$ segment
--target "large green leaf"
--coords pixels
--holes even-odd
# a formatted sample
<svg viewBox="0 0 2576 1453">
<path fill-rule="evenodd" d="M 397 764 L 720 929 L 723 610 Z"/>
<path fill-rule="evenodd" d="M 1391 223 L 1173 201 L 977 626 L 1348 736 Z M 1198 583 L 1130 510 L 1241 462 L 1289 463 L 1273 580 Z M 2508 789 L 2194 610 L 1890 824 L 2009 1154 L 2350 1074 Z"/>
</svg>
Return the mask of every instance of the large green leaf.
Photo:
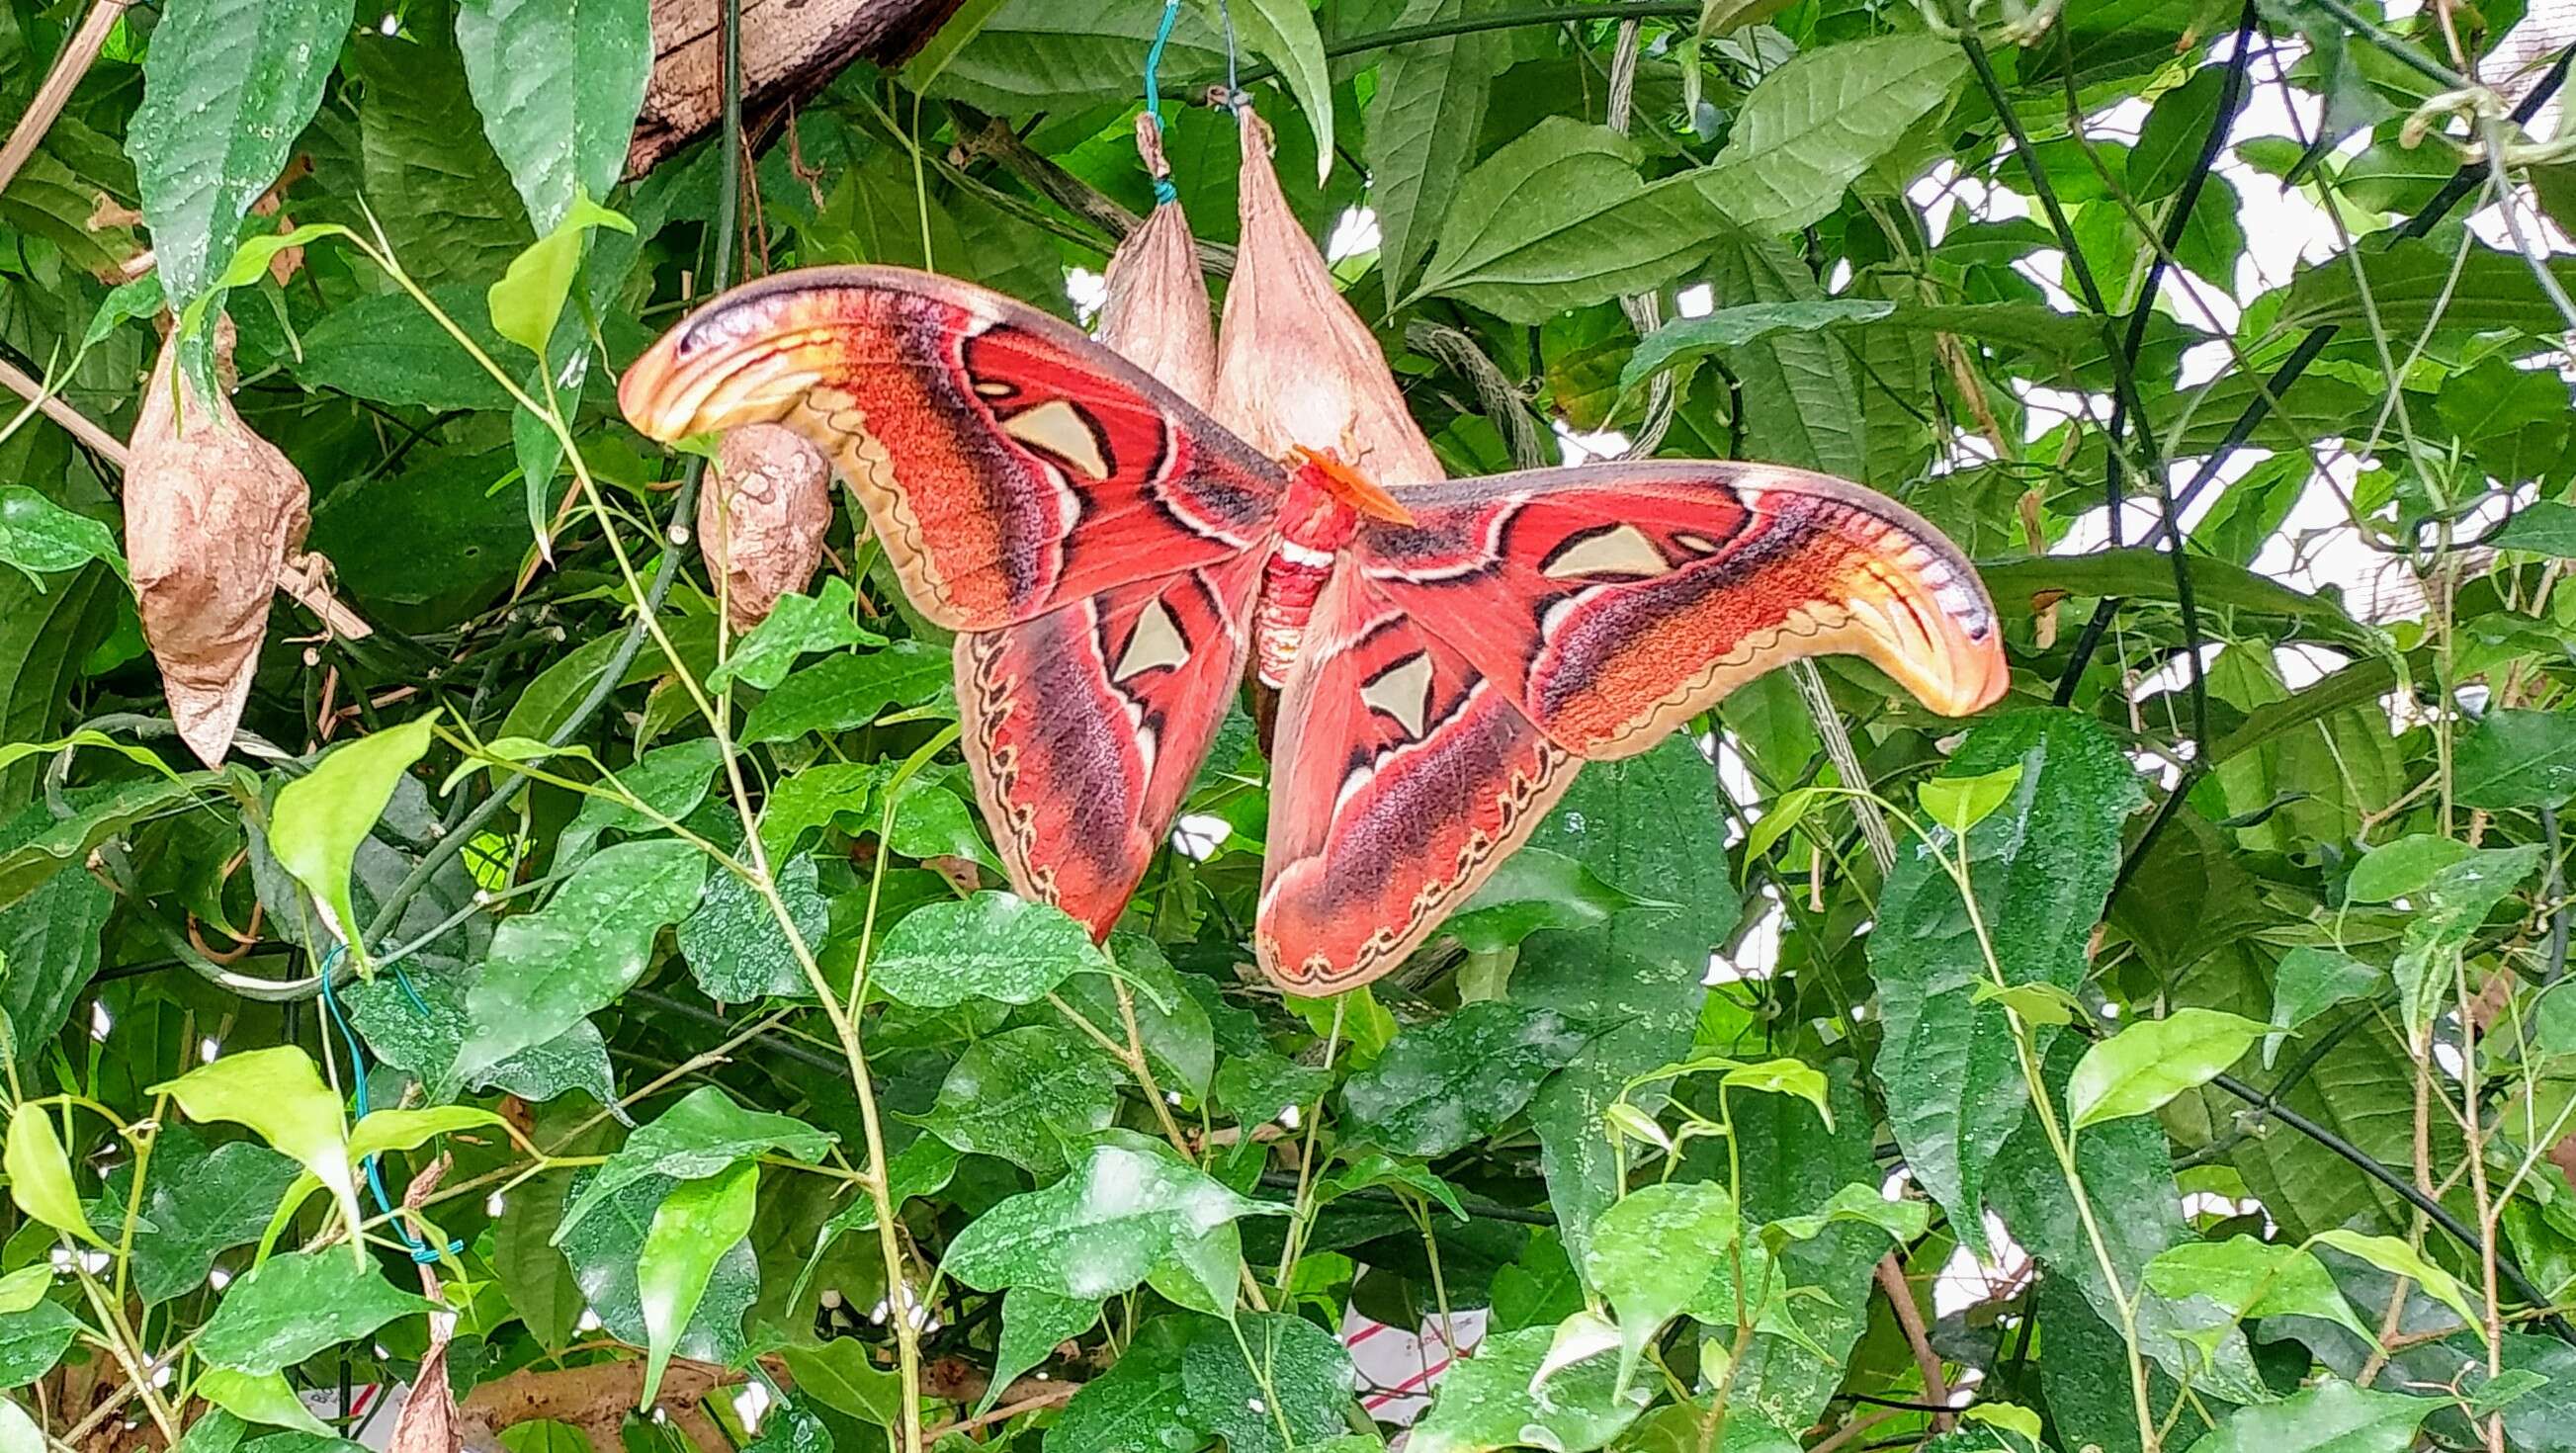
<svg viewBox="0 0 2576 1453">
<path fill-rule="evenodd" d="M 1047 1453 L 1135 1453 L 1139 1450 L 1160 1449 L 1168 1453 L 1184 1453 L 1207 1440 L 1211 1433 L 1193 1422 L 1184 1383 L 1182 1347 L 1165 1340 L 1138 1339 L 1103 1376 L 1088 1381 L 1068 1403 L 1061 1418 L 1046 1434 Z"/>
<path fill-rule="evenodd" d="M 1049 1186 L 1004 1200 L 975 1219 L 951 1242 L 941 1267 L 953 1279 L 982 1291 L 1027 1286 L 1062 1297 L 1098 1299 L 1131 1289 L 1182 1240 L 1198 1237 L 1247 1215 L 1280 1213 L 1287 1207 L 1248 1200 L 1208 1176 L 1166 1156 L 1113 1143 L 1097 1145 L 1071 1175 Z"/>
<path fill-rule="evenodd" d="M 2072 1130 L 2114 1119 L 2152 1113 L 2185 1091 L 2209 1081 L 2235 1063 L 2264 1032 L 2264 1024 L 2210 1009 L 2182 1008 L 2165 1017 L 2141 1021 L 2089 1047 L 2074 1071 L 2067 1102 Z"/>
<path fill-rule="evenodd" d="M 812 733 L 834 733 L 867 725 L 892 706 L 920 707 L 934 700 L 951 683 L 950 653 L 916 641 L 900 641 L 864 655 L 836 656 L 790 674 L 748 714 L 741 736 L 746 744 L 788 741 Z"/>
<path fill-rule="evenodd" d="M 406 983 L 386 978 L 352 984 L 341 991 L 352 1022 L 382 1063 L 418 1078 L 435 1099 L 450 1098 L 458 1088 L 495 1088 L 535 1104 L 548 1101 L 577 1089 L 604 1106 L 617 1100 L 605 1045 L 597 1026 L 583 1019 L 552 1039 L 521 1050 L 467 1077 L 456 1074 L 457 1057 L 471 1025 L 466 1006 L 475 975 L 470 971 L 426 973 L 414 971 Z"/>
<path fill-rule="evenodd" d="M 2454 749 L 2455 797 L 2464 806 L 2493 809 L 2563 806 L 2576 795 L 2576 714 L 2496 707 L 2485 714 Z"/>
<path fill-rule="evenodd" d="M 0 1315 L 0 1388 L 14 1389 L 35 1381 L 56 1367 L 84 1325 L 63 1306 L 51 1301 L 41 1301 L 26 1310 Z"/>
<path fill-rule="evenodd" d="M 52 1106 L 22 1104 L 9 1115 L 4 1150 L 0 1150 L 0 1169 L 7 1173 L 11 1198 L 23 1213 L 52 1229 L 101 1246 L 106 1245 L 89 1224 L 73 1180 L 69 1156 L 52 1121 Z"/>
<path fill-rule="evenodd" d="M 126 564 L 113 533 L 105 523 L 67 509 L 32 488 L 16 484 L 0 487 L 0 562 L 20 570 L 41 590 L 45 585 L 37 576 L 74 570 L 94 560 L 106 563 L 120 575 L 126 574 Z"/>
<path fill-rule="evenodd" d="M 676 942 L 701 990 L 718 1002 L 746 1003 L 770 996 L 812 998 L 813 988 L 767 900 L 742 878 L 728 871 L 713 875 L 700 904 L 680 925 Z M 775 887 L 792 923 L 810 952 L 819 952 L 829 928 L 829 904 L 818 887 L 818 866 L 812 854 L 799 854 L 776 872 Z"/>
<path fill-rule="evenodd" d="M 1182 1353 L 1182 1381 L 1191 1421 L 1224 1438 L 1229 1453 L 1284 1453 L 1292 1447 L 1310 1447 L 1349 1429 L 1348 1412 L 1358 1377 L 1339 1338 L 1301 1317 L 1275 1313 L 1243 1315 L 1232 1328 L 1216 1321 L 1202 1322 Z"/>
<path fill-rule="evenodd" d="M 2021 557 L 1980 562 L 1979 572 L 1997 599 L 2022 600 L 2053 594 L 2081 597 L 2113 596 L 2171 602 L 2177 598 L 2171 559 L 2161 551 L 2141 547 L 2091 551 L 2081 555 Z M 2290 620 L 2318 638 L 2376 649 L 2377 633 L 2352 619 L 2336 599 L 2297 591 L 2265 576 L 2225 562 L 2195 557 L 2188 564 L 2196 601 L 2202 610 L 2221 607 Z"/>
<path fill-rule="evenodd" d="M 924 1128 L 961 1152 L 992 1155 L 1021 1166 L 1043 1181 L 1063 1175 L 1093 1137 L 1114 1122 L 1121 1076 L 1093 1047 L 1070 1030 L 1047 1025 L 1033 1025 L 973 1042 L 950 1068 L 937 1099 L 922 1121 Z"/>
<path fill-rule="evenodd" d="M 154 31 L 145 66 L 143 93 L 127 138 L 166 296 L 182 307 L 204 293 L 232 254 L 236 228 L 254 200 L 278 180 L 301 132 L 314 113 L 354 19 L 354 0 L 197 0 L 170 8 Z"/>
<path fill-rule="evenodd" d="M 279 789 L 269 824 L 269 845 L 278 862 L 312 892 L 363 973 L 370 962 L 350 893 L 351 860 L 386 808 L 400 779 L 428 751 L 437 717 L 434 712 L 398 727 L 373 733 L 331 749 L 309 773 Z"/>
<path fill-rule="evenodd" d="M 2392 338 L 2412 338 L 2438 313 L 2443 328 L 2465 330 L 2507 329 L 2544 336 L 2558 326 L 2556 310 L 2536 279 L 2531 264 L 2518 254 L 2469 242 L 2467 246 L 2408 240 L 2384 248 L 2364 247 L 2303 269 L 2288 288 L 2273 328 L 2284 332 L 2330 325 L 2365 333 L 2375 326 Z M 2576 287 L 2576 265 L 2563 261 L 2551 265 L 2561 288 Z M 2359 289 L 2368 287 L 2368 303 Z"/>
<path fill-rule="evenodd" d="M 713 738 L 701 738 L 646 751 L 593 794 L 583 797 L 579 812 L 557 841 L 555 860 L 558 871 L 569 869 L 588 857 L 600 837 L 607 832 L 642 833 L 663 831 L 662 822 L 686 819 L 707 797 L 713 778 L 724 762 L 721 744 Z"/>
<path fill-rule="evenodd" d="M 1772 334 L 1718 353 L 1746 399 L 1779 400 L 1779 404 L 1745 410 L 1739 428 L 1741 454 L 1854 479 L 1868 479 L 1870 454 L 1867 422 L 1851 352 L 1842 340 L 1824 333 L 1791 331 Z M 1803 260 L 1782 242 L 1730 233 L 1717 239 L 1706 275 L 1719 296 L 1764 307 L 1821 301 L 1823 293 Z"/>
<path fill-rule="evenodd" d="M 2415 1445 L 2416 1431 L 2424 1419 L 2443 1405 L 2440 1400 L 2360 1388 L 2338 1379 L 2328 1379 L 2284 1401 L 2240 1408 L 2213 1431 L 2190 1445 L 2189 1453 L 2402 1453 Z"/>
<path fill-rule="evenodd" d="M 212 1364 L 255 1375 L 275 1373 L 335 1344 L 368 1335 L 399 1317 L 432 1308 L 422 1296 L 395 1288 L 371 1262 L 355 1263 L 335 1252 L 292 1252 L 275 1255 L 233 1283 L 196 1340 L 195 1351 Z"/>
<path fill-rule="evenodd" d="M 1898 144 L 1966 76 L 1967 64 L 1958 46 L 1929 35 L 1895 33 L 1804 51 L 1764 77 L 1753 89 L 1736 119 L 1728 148 L 1698 179 L 1701 190 L 1727 220 L 1752 233 L 1774 235 L 1798 231 L 1832 212 L 1851 183 Z"/>
<path fill-rule="evenodd" d="M 1364 156 L 1370 173 L 1370 200 L 1381 230 L 1380 267 L 1387 293 L 1400 295 L 1468 170 L 1500 55 L 1500 41 L 1491 31 L 1415 41 L 1386 49 L 1378 60 L 1377 85 L 1368 109 Z M 1492 0 L 1410 0 L 1397 23 L 1406 27 L 1453 22 L 1489 12 Z"/>
<path fill-rule="evenodd" d="M 569 1345 L 585 1306 L 567 1258 L 551 1240 L 568 1198 L 572 1173 L 559 1171 L 540 1176 L 510 1191 L 495 1230 L 493 1263 L 502 1292 L 538 1344 L 551 1350 Z"/>
<path fill-rule="evenodd" d="M 454 1074 L 469 1079 L 570 1030 L 592 1012 L 614 1001 L 644 973 L 659 930 L 682 919 L 697 903 L 708 861 L 693 844 L 657 839 L 619 844 L 586 861 L 541 911 L 506 920 L 494 934 L 486 969 L 466 999 L 470 1028 L 455 1062 Z"/>
<path fill-rule="evenodd" d="M 1310 0 L 1237 0 L 1229 7 L 1212 0 L 1198 0 L 1203 20 L 1213 11 L 1222 25 L 1230 22 L 1250 49 L 1272 62 L 1301 107 L 1316 141 L 1318 184 L 1331 170 L 1334 133 L 1334 91 Z"/>
<path fill-rule="evenodd" d="M 222 1251 L 258 1240 L 300 1170 L 293 1159 L 250 1141 L 233 1141 L 209 1150 L 201 1137 L 184 1124 L 167 1123 L 157 1132 L 132 1242 L 131 1280 L 136 1294 L 147 1304 L 166 1302 L 204 1285 Z M 133 1166 L 128 1162 L 104 1179 L 101 1202 L 120 1210 L 132 1200 Z"/>
<path fill-rule="evenodd" d="M 964 99 L 983 109 L 1016 115 L 1093 105 L 1108 100 L 1131 101 L 1141 83 L 1140 63 L 1161 19 L 1161 7 L 1110 0 L 1007 0 L 954 56 L 929 92 Z M 1184 87 L 1224 76 L 1226 51 L 1213 26 L 1185 7 L 1163 53 L 1161 78 L 1166 85 Z"/>
<path fill-rule="evenodd" d="M 291 1044 L 227 1054 L 178 1078 L 152 1087 L 152 1094 L 169 1094 L 191 1118 L 202 1121 L 225 1121 L 248 1126 L 277 1151 L 291 1157 L 336 1197 L 352 1238 L 361 1221 L 347 1146 L 347 1126 L 340 1096 L 326 1085 L 310 1056 Z"/>
<path fill-rule="evenodd" d="M 2098 724 L 2070 712 L 2034 711 L 2015 714 L 1977 728 L 1952 758 L 1944 775 L 1979 776 L 2019 762 L 2023 774 L 2010 801 L 1971 830 L 1966 840 L 1984 943 L 1963 907 L 1957 886 L 1924 842 L 1907 843 L 1887 881 L 1868 948 L 1885 1032 L 1874 1067 L 1888 1098 L 1890 1124 L 1918 1183 L 1942 1206 L 1963 1241 L 1982 1246 L 1978 1200 L 1985 1167 L 2024 1116 L 2028 1091 L 2003 1007 L 1974 995 L 1990 979 L 1988 951 L 2007 986 L 2039 982 L 2072 992 L 2085 978 L 2088 942 L 2118 867 L 2123 824 L 2145 797 L 2134 768 Z M 2033 1026 L 2043 1046 L 2054 1030 Z M 1957 853 L 1945 834 L 1939 851 Z"/>
<path fill-rule="evenodd" d="M 507 172 L 483 136 L 454 37 L 433 26 L 409 37 L 362 35 L 352 50 L 364 88 L 359 103 L 360 159 L 367 203 L 404 268 L 422 283 L 489 283 L 534 237 Z"/>
<path fill-rule="evenodd" d="M 1540 1087 L 1528 1110 L 1539 1136 L 1549 1199 L 1561 1222 L 1566 1247 L 1579 1264 L 1592 1218 L 1617 1198 L 1623 1166 L 1604 1128 L 1604 1114 L 1635 1076 L 1687 1055 L 1712 952 L 1735 926 L 1738 909 L 1716 797 L 1714 772 L 1686 735 L 1677 735 L 1639 757 L 1589 766 L 1529 841 L 1529 845 L 1575 857 L 1606 881 L 1642 898 L 1683 906 L 1629 908 L 1597 928 L 1536 933 L 1522 944 L 1509 987 L 1511 1002 L 1558 1012 L 1571 1022 L 1607 1027 Z"/>
<path fill-rule="evenodd" d="M 1430 1407 L 1414 1425 L 1407 1446 L 1411 1453 L 1490 1453 L 1494 1450 L 1534 1446 L 1579 1453 L 1605 1446 L 1634 1420 L 1649 1398 L 1642 1387 L 1618 1392 L 1616 1359 L 1604 1352 L 1552 1371 L 1542 1383 L 1537 1376 L 1548 1359 L 1557 1329 L 1541 1327 L 1488 1337 L 1475 1357 L 1455 1363 L 1437 1389 Z"/>
<path fill-rule="evenodd" d="M 1608 1303 L 1617 1318 L 1621 1356 L 1619 1383 L 1624 1389 L 1644 1351 L 1668 1321 L 1702 1305 L 1705 1281 L 1744 1252 L 1740 1209 L 1725 1188 L 1710 1182 L 1657 1184 L 1639 1187 L 1610 1207 L 1595 1222 L 1584 1260 L 1586 1279 Z M 1729 1288 L 1746 1284 L 1729 1274 Z"/>
<path fill-rule="evenodd" d="M 457 42 L 485 135 L 509 171 L 537 234 L 548 234 L 568 215 L 577 196 L 603 200 L 620 176 L 652 66 L 654 46 L 647 0 L 462 0 L 456 19 Z"/>
<path fill-rule="evenodd" d="M 12 820 L 6 848 L 0 848 L 0 909 L 17 904 L 102 843 L 143 820 L 167 813 L 193 800 L 199 787 L 214 779 L 211 774 L 191 774 L 180 779 L 137 778 L 67 794 L 71 815 L 57 819 L 47 806 L 36 806 Z"/>
<path fill-rule="evenodd" d="M 293 369 L 296 377 L 310 389 L 330 389 L 388 405 L 410 405 L 439 410 L 507 410 L 513 405 L 507 390 L 466 353 L 437 322 L 406 295 L 384 292 L 335 307 L 306 332 Z M 501 352 L 481 290 L 465 284 L 441 284 L 427 290 L 431 299 L 495 361 Z"/>
<path fill-rule="evenodd" d="M 946 1009 L 979 997 L 1009 1004 L 1034 1003 L 1074 973 L 1107 971 L 1110 964 L 1081 925 L 1053 905 L 1032 903 L 1006 893 L 987 891 L 957 903 L 932 905 L 908 914 L 886 933 L 868 968 L 870 986 L 890 998 L 917 1008 Z"/>
<path fill-rule="evenodd" d="M 705 1086 L 694 1091 L 634 1134 L 600 1169 L 568 1211 L 551 1239 L 562 1245 L 589 1214 L 632 1186 L 654 1178 L 686 1182 L 708 1178 L 754 1156 L 775 1151 L 812 1164 L 828 1152 L 833 1137 L 791 1116 L 745 1109 L 719 1087 Z"/>
<path fill-rule="evenodd" d="M 1398 1154 L 1426 1157 L 1444 1156 L 1492 1133 L 1525 1106 L 1543 1079 L 1579 1052 L 1592 1036 L 1557 1012 L 1500 1001 L 1482 1001 L 1398 1034 L 1376 1061 L 1344 1082 L 1345 1133 Z"/>
<path fill-rule="evenodd" d="M 584 1302 L 608 1334 L 636 1346 L 648 1346 L 650 1334 L 640 1294 L 638 1264 L 659 1205 L 682 1183 L 660 1176 L 633 1183 L 611 1197 L 564 1240 L 562 1250 Z M 760 1291 L 760 1266 L 751 1242 L 747 1237 L 722 1250 L 688 1325 L 673 1343 L 676 1355 L 703 1361 L 730 1362 L 747 1354 L 742 1320 Z M 578 1198 L 584 1186 L 576 1179 L 573 1193 Z"/>
<path fill-rule="evenodd" d="M 102 929 L 116 904 L 113 893 L 87 872 L 60 873 L 0 913 L 0 1007 L 20 1056 L 51 1040 L 63 1028 L 77 999 L 100 967 Z M 7 842 L 12 824 L 0 826 L 0 842 Z M 41 804 L 30 811 L 42 817 L 47 811 Z"/>
<path fill-rule="evenodd" d="M 1638 174 L 1639 146 L 1604 127 L 1552 116 L 1478 165 L 1461 183 L 1440 231 L 1438 246 L 1411 296 L 1446 296 L 1518 323 L 1535 324 L 1554 314 L 1669 283 L 1706 254 L 1723 222 L 1690 177 L 1647 183 Z"/>
</svg>

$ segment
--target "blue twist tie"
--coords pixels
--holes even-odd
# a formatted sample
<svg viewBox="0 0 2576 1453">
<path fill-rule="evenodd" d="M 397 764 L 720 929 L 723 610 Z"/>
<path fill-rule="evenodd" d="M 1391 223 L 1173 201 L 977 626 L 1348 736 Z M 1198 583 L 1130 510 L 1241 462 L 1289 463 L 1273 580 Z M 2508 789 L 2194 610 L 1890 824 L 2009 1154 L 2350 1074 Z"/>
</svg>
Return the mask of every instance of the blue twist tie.
<svg viewBox="0 0 2576 1453">
<path fill-rule="evenodd" d="M 1153 180 L 1153 195 L 1158 205 L 1174 203 L 1178 198 L 1177 189 L 1169 177 L 1158 177 Z"/>
<path fill-rule="evenodd" d="M 326 1013 L 346 1044 L 355 1084 L 353 1099 L 356 1119 L 363 1120 L 371 1109 L 364 1049 L 338 1004 L 332 981 L 345 948 L 335 943 L 325 954 L 320 969 L 321 997 Z M 441 1259 L 442 1251 L 425 1243 L 396 1211 L 382 1180 L 378 1156 L 370 1154 L 361 1163 L 372 1200 L 400 1236 L 415 1264 L 430 1265 Z M 429 1009 L 415 987 L 397 964 L 392 971 L 414 1011 L 427 1018 Z M 443 1254 L 458 1255 L 464 1248 L 463 1241 L 451 1241 Z"/>
<path fill-rule="evenodd" d="M 1146 54 L 1143 77 L 1146 113 L 1160 130 L 1158 68 L 1177 21 L 1181 0 L 1166 0 L 1164 12 L 1155 37 Z"/>
</svg>

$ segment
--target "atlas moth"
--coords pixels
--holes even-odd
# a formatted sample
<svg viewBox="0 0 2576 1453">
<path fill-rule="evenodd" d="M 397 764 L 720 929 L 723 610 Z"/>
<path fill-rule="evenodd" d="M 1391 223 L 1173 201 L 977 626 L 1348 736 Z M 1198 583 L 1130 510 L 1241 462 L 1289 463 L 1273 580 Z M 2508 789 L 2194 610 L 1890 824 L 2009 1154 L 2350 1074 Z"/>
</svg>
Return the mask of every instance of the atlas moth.
<svg viewBox="0 0 2576 1453">
<path fill-rule="evenodd" d="M 1288 992 L 1329 995 L 1397 967 L 1536 828 L 1584 763 L 1641 753 L 1744 682 L 1801 656 L 1861 654 L 1941 714 L 1972 714 L 2006 689 L 1998 617 L 1968 562 L 1923 519 L 1862 486 L 1795 469 L 1731 462 L 1620 462 L 1446 481 L 1410 462 L 1403 430 L 1319 447 L 1279 420 L 1292 391 L 1216 380 L 1210 407 L 1262 437 L 1260 448 L 1113 350 L 1058 319 L 973 285 L 903 268 L 827 267 L 784 272 L 724 294 L 676 325 L 630 368 L 618 395 L 629 422 L 659 441 L 771 421 L 804 434 L 850 481 L 905 592 L 924 617 L 953 631 L 963 748 L 1013 887 L 1108 934 L 1168 833 L 1247 669 L 1281 692 L 1254 949 L 1261 970 Z M 1403 481 L 1393 490 L 1367 466 L 1380 453 Z"/>
</svg>

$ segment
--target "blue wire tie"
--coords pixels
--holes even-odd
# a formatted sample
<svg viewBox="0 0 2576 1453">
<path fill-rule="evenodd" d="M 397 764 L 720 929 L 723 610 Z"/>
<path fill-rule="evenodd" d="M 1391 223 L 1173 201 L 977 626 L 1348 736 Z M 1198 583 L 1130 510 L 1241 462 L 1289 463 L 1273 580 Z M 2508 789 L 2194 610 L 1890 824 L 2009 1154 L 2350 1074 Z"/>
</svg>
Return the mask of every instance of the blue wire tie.
<svg viewBox="0 0 2576 1453">
<path fill-rule="evenodd" d="M 1155 37 L 1147 52 L 1144 64 L 1144 92 L 1146 113 L 1160 130 L 1158 69 L 1160 62 L 1176 24 L 1181 0 L 1166 0 L 1164 12 Z"/>
<path fill-rule="evenodd" d="M 325 954 L 320 968 L 321 996 L 326 1013 L 344 1041 L 351 1062 L 355 1086 L 353 1098 L 356 1118 L 363 1120 L 371 1109 L 364 1049 L 338 1004 L 332 981 L 344 952 L 343 946 L 335 943 Z M 440 1261 L 443 1252 L 426 1244 L 396 1211 L 382 1180 L 378 1156 L 370 1154 L 361 1163 L 373 1201 L 404 1242 L 414 1263 L 426 1265 Z M 398 965 L 392 971 L 415 1011 L 427 1018 L 428 1006 Z M 450 1241 L 444 1255 L 460 1255 L 465 1245 L 461 1240 Z"/>
</svg>

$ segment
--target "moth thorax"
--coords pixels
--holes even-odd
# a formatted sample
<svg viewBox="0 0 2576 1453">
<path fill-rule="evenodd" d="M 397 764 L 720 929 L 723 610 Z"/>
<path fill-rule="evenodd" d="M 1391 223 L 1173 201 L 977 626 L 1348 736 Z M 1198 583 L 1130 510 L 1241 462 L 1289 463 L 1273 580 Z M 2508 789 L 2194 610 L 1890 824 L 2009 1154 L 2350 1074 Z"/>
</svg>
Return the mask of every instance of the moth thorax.
<svg viewBox="0 0 2576 1453">
<path fill-rule="evenodd" d="M 1281 540 L 1266 564 L 1253 628 L 1257 679 L 1275 689 L 1283 686 L 1295 661 L 1316 600 L 1329 575 L 1335 557 L 1331 552 L 1312 549 L 1292 540 Z"/>
</svg>

